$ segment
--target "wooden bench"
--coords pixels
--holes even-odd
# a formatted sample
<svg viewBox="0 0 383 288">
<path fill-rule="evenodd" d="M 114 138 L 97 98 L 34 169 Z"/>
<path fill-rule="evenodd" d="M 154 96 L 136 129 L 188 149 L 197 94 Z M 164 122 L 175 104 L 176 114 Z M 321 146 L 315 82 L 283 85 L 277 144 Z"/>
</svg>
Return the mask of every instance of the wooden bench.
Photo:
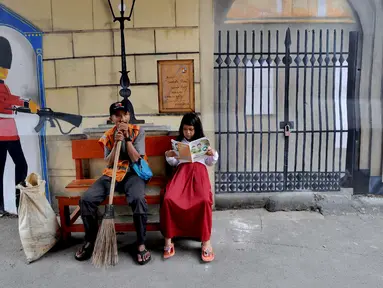
<svg viewBox="0 0 383 288">
<path fill-rule="evenodd" d="M 97 139 L 87 139 L 85 140 L 72 140 L 72 157 L 75 161 L 76 179 L 69 183 L 65 188 L 66 192 L 65 195 L 56 196 L 58 203 L 62 235 L 63 241 L 67 241 L 70 237 L 72 232 L 84 232 L 84 225 L 75 223 L 80 215 L 79 201 L 82 193 L 86 191 L 97 179 L 85 179 L 84 175 L 83 162 L 92 159 L 104 159 L 104 153 Z M 147 136 L 145 140 L 146 146 L 146 154 L 148 158 L 149 165 L 151 165 L 151 157 L 164 156 L 164 153 L 171 148 L 171 140 L 175 137 L 167 136 Z M 158 186 L 161 190 L 165 188 L 167 182 L 171 174 L 171 169 L 166 165 L 164 176 L 154 176 L 146 186 Z M 116 232 L 122 232 L 135 231 L 134 223 L 115 223 Z M 118 194 L 114 196 L 113 204 L 117 206 L 123 206 L 128 205 L 125 195 Z M 145 195 L 148 205 L 160 204 L 160 194 L 154 195 Z M 159 223 L 147 223 L 147 231 L 159 231 Z M 70 210 L 70 206 L 77 206 L 71 214 Z M 108 203 L 108 198 L 101 204 L 104 205 Z"/>
</svg>

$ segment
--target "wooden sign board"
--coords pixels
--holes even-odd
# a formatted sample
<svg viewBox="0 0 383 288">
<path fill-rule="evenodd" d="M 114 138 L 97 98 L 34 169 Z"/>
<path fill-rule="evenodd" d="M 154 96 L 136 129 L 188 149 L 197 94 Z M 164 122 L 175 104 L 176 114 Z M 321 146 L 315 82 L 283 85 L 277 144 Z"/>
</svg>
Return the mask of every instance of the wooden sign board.
<svg viewBox="0 0 383 288">
<path fill-rule="evenodd" d="M 157 64 L 158 68 L 159 110 L 160 113 L 181 113 L 194 112 L 195 110 L 194 72 L 194 60 L 160 60 Z"/>
</svg>

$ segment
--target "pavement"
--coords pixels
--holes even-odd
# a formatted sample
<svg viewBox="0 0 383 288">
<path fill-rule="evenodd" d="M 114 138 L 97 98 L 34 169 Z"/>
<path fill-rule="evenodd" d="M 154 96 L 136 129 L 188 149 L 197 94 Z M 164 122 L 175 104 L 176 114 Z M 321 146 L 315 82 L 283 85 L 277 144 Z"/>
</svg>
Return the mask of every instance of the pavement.
<svg viewBox="0 0 383 288">
<path fill-rule="evenodd" d="M 59 245 L 35 262 L 27 265 L 18 234 L 17 219 L 7 218 L 0 218 L 0 242 L 1 262 L 0 271 L 1 287 L 22 288 L 48 288 L 87 287 L 91 288 L 126 287 L 215 287 L 304 288 L 328 287 L 367 288 L 383 287 L 383 214 L 378 211 L 374 213 L 364 213 L 356 210 L 351 213 L 328 213 L 324 215 L 317 212 L 269 212 L 264 209 L 246 210 L 216 211 L 213 215 L 213 234 L 212 239 L 217 259 L 211 264 L 202 264 L 199 260 L 199 243 L 187 240 L 176 240 L 176 256 L 164 262 L 161 257 L 163 241 L 161 235 L 156 232 L 149 233 L 148 245 L 153 255 L 152 261 L 145 266 L 137 266 L 128 252 L 128 247 L 134 240 L 134 234 L 118 235 L 119 254 L 120 260 L 117 266 L 105 270 L 94 268 L 90 262 L 76 262 L 72 255 L 81 244 L 82 234 L 75 234 L 71 244 L 65 247 Z"/>
</svg>

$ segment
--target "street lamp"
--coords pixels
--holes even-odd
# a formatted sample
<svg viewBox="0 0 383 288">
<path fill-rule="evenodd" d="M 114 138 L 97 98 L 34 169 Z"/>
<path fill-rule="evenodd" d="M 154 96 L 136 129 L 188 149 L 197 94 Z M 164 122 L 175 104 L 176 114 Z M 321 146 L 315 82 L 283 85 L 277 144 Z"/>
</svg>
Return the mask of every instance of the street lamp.
<svg viewBox="0 0 383 288">
<path fill-rule="evenodd" d="M 121 3 L 117 6 L 120 12 L 120 16 L 116 17 L 112 7 L 111 0 L 108 0 L 110 9 L 113 17 L 113 22 L 119 21 L 120 25 L 121 45 L 121 53 L 122 67 L 120 73 L 121 73 L 120 84 L 121 88 L 119 94 L 123 99 L 122 101 L 126 110 L 130 112 L 131 116 L 129 121 L 133 124 L 145 123 L 145 120 L 136 120 L 133 106 L 131 102 L 128 98 L 131 96 L 130 83 L 129 75 L 127 74 L 131 71 L 127 71 L 125 44 L 125 37 L 124 32 L 125 26 L 124 24 L 125 20 L 131 21 L 131 19 L 135 3 L 135 0 L 132 1 L 132 5 L 130 9 L 129 16 L 126 17 L 125 14 L 127 6 L 125 5 L 124 0 L 121 0 Z"/>
</svg>

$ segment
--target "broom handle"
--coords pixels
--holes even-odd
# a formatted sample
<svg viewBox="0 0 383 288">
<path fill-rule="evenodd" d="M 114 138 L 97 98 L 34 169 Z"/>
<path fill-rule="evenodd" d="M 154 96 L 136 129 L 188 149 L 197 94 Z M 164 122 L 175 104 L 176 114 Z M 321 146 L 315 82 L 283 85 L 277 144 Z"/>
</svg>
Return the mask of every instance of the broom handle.
<svg viewBox="0 0 383 288">
<path fill-rule="evenodd" d="M 113 204 L 114 192 L 115 188 L 116 176 L 117 171 L 118 163 L 121 147 L 121 141 L 118 141 L 117 143 L 114 160 L 112 176 L 112 180 L 110 188 L 109 201 L 109 205 L 111 205 Z"/>
</svg>

